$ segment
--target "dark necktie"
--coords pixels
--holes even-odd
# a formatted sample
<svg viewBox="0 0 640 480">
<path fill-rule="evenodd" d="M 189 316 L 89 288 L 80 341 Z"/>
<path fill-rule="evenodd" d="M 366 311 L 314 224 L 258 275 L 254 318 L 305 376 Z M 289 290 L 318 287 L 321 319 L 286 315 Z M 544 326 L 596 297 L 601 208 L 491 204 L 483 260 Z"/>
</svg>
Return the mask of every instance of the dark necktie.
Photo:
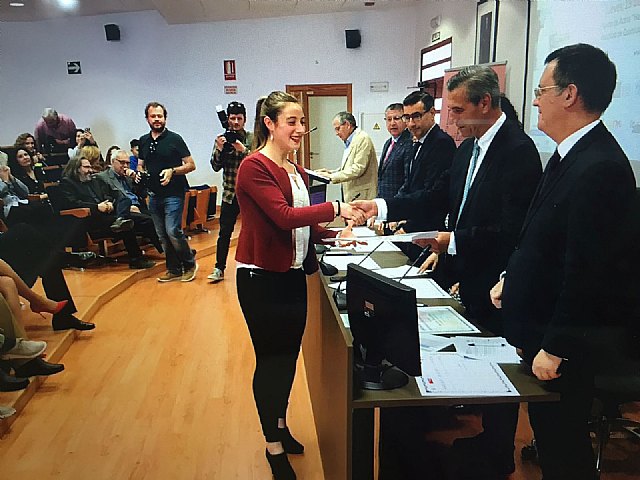
<svg viewBox="0 0 640 480">
<path fill-rule="evenodd" d="M 545 188 L 548 184 L 551 179 L 557 171 L 557 167 L 559 166 L 561 158 L 556 148 L 554 154 L 550 158 L 544 170 L 542 183 L 541 190 Z"/>
</svg>

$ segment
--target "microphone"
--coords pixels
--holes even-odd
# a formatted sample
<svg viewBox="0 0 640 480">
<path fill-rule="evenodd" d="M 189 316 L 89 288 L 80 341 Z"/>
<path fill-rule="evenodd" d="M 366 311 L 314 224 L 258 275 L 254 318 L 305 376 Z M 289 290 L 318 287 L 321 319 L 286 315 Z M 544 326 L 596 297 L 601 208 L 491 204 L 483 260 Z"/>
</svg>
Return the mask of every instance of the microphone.
<svg viewBox="0 0 640 480">
<path fill-rule="evenodd" d="M 338 269 L 334 266 L 325 262 L 324 261 L 324 257 L 327 251 L 329 250 L 327 246 L 323 245 L 316 245 L 316 253 L 318 253 L 318 247 L 324 247 L 321 253 L 322 253 L 321 257 L 318 262 L 323 275 L 330 276 L 338 274 Z"/>
<path fill-rule="evenodd" d="M 311 133 L 317 130 L 318 128 L 317 126 L 303 133 L 302 135 L 306 135 Z"/>
<path fill-rule="evenodd" d="M 339 283 L 336 289 L 333 294 L 333 296 L 336 306 L 339 310 L 343 310 L 347 308 L 347 299 L 346 292 L 343 292 L 340 290 L 343 282 L 348 279 L 346 274 L 339 279 Z M 362 265 L 366 260 L 368 258 L 382 245 L 383 241 L 381 241 L 355 265 L 359 266 Z M 335 276 L 334 279 L 338 280 Z"/>
<path fill-rule="evenodd" d="M 427 245 L 421 252 L 416 259 L 399 279 L 396 280 L 400 283 L 401 283 L 403 279 L 407 276 L 410 270 L 421 262 L 425 254 L 430 252 L 431 246 L 432 245 Z"/>
</svg>

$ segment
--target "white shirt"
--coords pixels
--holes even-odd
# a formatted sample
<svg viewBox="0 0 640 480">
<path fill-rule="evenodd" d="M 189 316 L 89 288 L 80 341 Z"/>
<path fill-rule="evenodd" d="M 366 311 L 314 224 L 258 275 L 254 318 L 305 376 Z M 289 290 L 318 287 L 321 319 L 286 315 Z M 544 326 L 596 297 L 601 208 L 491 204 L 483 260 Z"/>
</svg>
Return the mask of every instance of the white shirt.
<svg viewBox="0 0 640 480">
<path fill-rule="evenodd" d="M 557 147 L 558 153 L 560 156 L 560 162 L 563 159 L 578 141 L 596 126 L 600 123 L 600 119 L 597 119 L 573 133 L 563 140 Z"/>
<path fill-rule="evenodd" d="M 308 247 L 310 238 L 310 226 L 304 226 L 292 229 L 292 241 L 294 252 L 292 264 L 291 268 L 301 268 L 308 251 Z M 305 185 L 296 169 L 294 173 L 289 173 L 289 177 L 293 195 L 293 208 L 309 206 L 310 204 L 309 195 Z"/>
<path fill-rule="evenodd" d="M 479 152 L 474 171 L 470 173 L 471 163 L 470 161 L 467 175 L 472 174 L 470 187 L 472 186 L 483 160 L 495 136 L 506 120 L 506 114 L 503 112 L 493 125 L 477 140 L 479 149 Z M 452 231 L 450 237 L 447 253 L 455 256 L 457 252 L 456 248 L 455 233 Z"/>
</svg>

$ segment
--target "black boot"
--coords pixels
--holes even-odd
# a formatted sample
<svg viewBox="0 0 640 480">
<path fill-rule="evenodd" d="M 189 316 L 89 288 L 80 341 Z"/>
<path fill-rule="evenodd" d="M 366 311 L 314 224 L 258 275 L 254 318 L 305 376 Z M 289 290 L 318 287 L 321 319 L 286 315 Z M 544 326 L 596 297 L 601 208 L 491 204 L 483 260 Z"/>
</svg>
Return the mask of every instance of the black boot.
<svg viewBox="0 0 640 480">
<path fill-rule="evenodd" d="M 304 454 L 304 446 L 293 437 L 287 427 L 277 429 L 284 449 L 287 454 Z"/>
<path fill-rule="evenodd" d="M 275 480 L 296 480 L 296 475 L 288 460 L 286 452 L 274 455 L 270 454 L 268 450 L 266 450 L 266 457 L 271 468 L 273 476 Z"/>
</svg>

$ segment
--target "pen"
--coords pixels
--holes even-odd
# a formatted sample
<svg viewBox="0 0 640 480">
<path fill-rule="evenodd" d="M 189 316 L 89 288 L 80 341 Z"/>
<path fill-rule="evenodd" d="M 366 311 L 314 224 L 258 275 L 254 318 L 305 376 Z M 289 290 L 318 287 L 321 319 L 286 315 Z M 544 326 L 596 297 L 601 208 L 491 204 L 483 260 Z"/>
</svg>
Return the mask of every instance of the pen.
<svg viewBox="0 0 640 480">
<path fill-rule="evenodd" d="M 357 194 L 353 197 L 351 201 L 353 202 L 354 201 L 358 199 L 361 195 L 359 192 L 358 194 Z"/>
</svg>

